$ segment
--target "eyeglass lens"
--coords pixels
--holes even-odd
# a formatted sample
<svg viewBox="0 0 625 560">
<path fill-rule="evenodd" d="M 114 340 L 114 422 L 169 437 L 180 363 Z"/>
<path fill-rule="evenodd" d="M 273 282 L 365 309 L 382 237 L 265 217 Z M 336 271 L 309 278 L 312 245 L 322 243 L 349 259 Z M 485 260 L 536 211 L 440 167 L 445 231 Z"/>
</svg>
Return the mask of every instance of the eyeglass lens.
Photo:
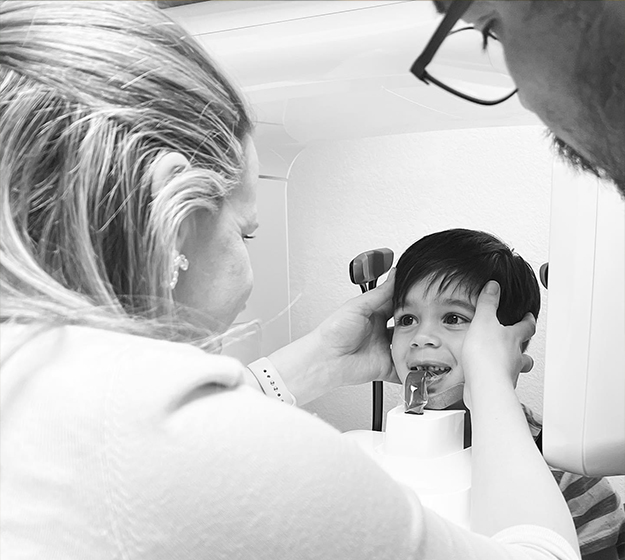
<svg viewBox="0 0 625 560">
<path fill-rule="evenodd" d="M 485 49 L 482 32 L 471 27 L 461 27 L 448 35 L 440 46 L 427 68 L 427 72 L 434 78 L 448 86 L 466 95 L 487 101 L 499 99 L 511 93 L 516 87 L 506 68 L 503 48 L 500 42 L 493 37 L 488 37 Z"/>
</svg>

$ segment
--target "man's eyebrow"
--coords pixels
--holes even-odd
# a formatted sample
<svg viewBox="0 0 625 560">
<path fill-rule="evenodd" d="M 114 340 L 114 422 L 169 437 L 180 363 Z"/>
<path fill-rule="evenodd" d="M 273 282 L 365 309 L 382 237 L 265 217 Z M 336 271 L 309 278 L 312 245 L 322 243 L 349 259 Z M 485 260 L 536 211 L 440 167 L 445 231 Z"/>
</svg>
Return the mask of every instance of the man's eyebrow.
<svg viewBox="0 0 625 560">
<path fill-rule="evenodd" d="M 436 11 L 440 14 L 446 14 L 447 9 L 443 1 L 441 0 L 433 0 L 433 2 L 435 6 Z"/>
<path fill-rule="evenodd" d="M 448 306 L 457 306 L 467 310 L 472 313 L 475 313 L 475 306 L 468 301 L 463 299 L 447 298 L 449 299 L 442 300 L 441 303 Z"/>
</svg>

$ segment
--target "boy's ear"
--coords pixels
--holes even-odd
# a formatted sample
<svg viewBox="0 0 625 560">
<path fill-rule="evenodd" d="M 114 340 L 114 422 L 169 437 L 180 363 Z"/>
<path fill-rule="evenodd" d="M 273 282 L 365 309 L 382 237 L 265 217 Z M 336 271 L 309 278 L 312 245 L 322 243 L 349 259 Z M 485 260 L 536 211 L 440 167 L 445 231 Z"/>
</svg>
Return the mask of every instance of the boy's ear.
<svg viewBox="0 0 625 560">
<path fill-rule="evenodd" d="M 169 152 L 159 158 L 153 165 L 151 172 L 151 184 L 153 196 L 156 196 L 169 181 L 178 173 L 190 167 L 189 162 L 185 156 L 178 152 Z"/>
</svg>

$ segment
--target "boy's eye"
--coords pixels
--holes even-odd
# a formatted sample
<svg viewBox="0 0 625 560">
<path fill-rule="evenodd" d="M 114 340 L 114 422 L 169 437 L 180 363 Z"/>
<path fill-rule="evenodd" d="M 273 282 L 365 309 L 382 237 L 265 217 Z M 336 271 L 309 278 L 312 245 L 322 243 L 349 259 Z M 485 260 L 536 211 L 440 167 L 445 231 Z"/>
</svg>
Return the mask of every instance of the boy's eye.
<svg viewBox="0 0 625 560">
<path fill-rule="evenodd" d="M 415 321 L 415 317 L 411 315 L 403 315 L 401 316 L 400 316 L 397 322 L 398 327 L 399 326 L 403 326 L 405 327 L 413 325 Z"/>
<path fill-rule="evenodd" d="M 461 325 L 470 323 L 470 320 L 460 315 L 451 313 L 445 316 L 443 322 L 449 325 Z"/>
</svg>

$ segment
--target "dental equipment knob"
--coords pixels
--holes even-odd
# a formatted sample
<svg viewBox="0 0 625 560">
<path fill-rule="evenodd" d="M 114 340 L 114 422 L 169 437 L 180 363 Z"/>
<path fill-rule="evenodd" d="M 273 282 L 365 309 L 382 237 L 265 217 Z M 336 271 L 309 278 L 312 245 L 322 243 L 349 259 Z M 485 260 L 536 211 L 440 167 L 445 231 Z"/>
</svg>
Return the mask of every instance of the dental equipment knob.
<svg viewBox="0 0 625 560">
<path fill-rule="evenodd" d="M 390 270 L 394 258 L 394 254 L 392 250 L 387 248 L 381 248 L 364 252 L 355 257 L 350 263 L 349 268 L 349 272 L 352 283 L 359 285 L 363 293 L 376 287 L 378 278 Z M 380 380 L 372 383 L 373 388 L 372 427 L 372 431 L 381 431 L 382 427 L 383 405 L 383 384 Z"/>
</svg>

